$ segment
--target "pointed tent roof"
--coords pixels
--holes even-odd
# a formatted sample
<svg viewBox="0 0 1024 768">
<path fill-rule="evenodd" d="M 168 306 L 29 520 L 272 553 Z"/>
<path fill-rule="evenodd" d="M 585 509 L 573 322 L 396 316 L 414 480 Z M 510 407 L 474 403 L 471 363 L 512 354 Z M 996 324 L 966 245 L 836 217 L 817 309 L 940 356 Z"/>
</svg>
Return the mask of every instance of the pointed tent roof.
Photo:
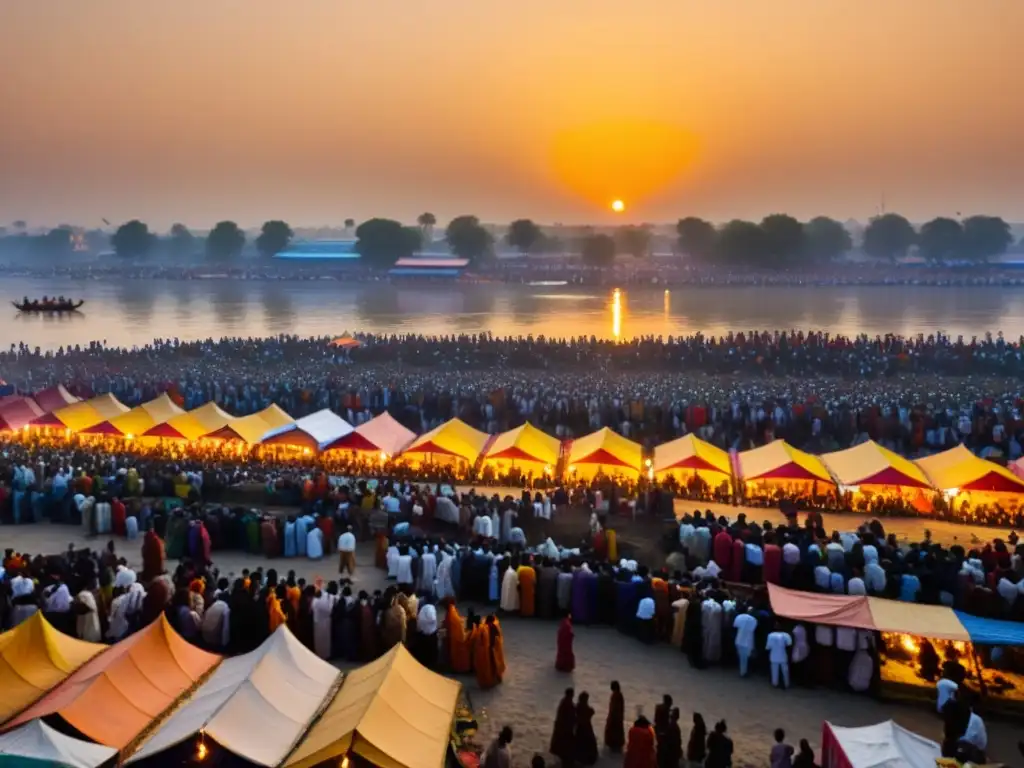
<svg viewBox="0 0 1024 768">
<path fill-rule="evenodd" d="M 59 409 L 75 403 L 80 402 L 80 398 L 76 397 L 69 392 L 61 383 L 57 385 L 43 390 L 34 395 L 34 399 L 43 411 L 47 413 L 55 411 Z"/>
<path fill-rule="evenodd" d="M 942 490 L 958 489 L 964 491 L 978 491 L 1024 493 L 1024 481 L 1018 477 L 1010 470 L 993 462 L 979 457 L 961 444 L 941 453 L 919 459 L 914 462 L 924 473 L 935 487 Z"/>
<path fill-rule="evenodd" d="M 327 446 L 325 450 L 338 449 L 360 451 L 379 451 L 391 456 L 397 455 L 417 438 L 415 433 L 405 427 L 386 411 L 356 427 L 354 431 Z"/>
<path fill-rule="evenodd" d="M 311 450 L 322 450 L 329 445 L 352 432 L 353 428 L 349 423 L 329 409 L 323 409 L 269 432 L 263 436 L 262 444 L 271 444 L 288 445 L 307 448 Z"/>
<path fill-rule="evenodd" d="M 234 418 L 211 401 L 191 411 L 185 412 L 172 418 L 161 424 L 157 424 L 144 432 L 142 436 L 181 439 L 192 441 L 211 434 L 231 423 Z"/>
<path fill-rule="evenodd" d="M 781 439 L 777 439 L 767 445 L 738 453 L 740 476 L 743 481 L 751 481 L 765 479 L 822 481 L 835 484 L 826 467 L 819 458 L 794 448 Z"/>
<path fill-rule="evenodd" d="M 499 434 L 490 445 L 485 455 L 485 459 L 506 459 L 532 461 L 555 467 L 559 460 L 561 445 L 560 441 L 548 435 L 527 422 L 515 429 Z"/>
<path fill-rule="evenodd" d="M 0 407 L 0 430 L 5 429 L 16 431 L 44 416 L 46 412 L 31 398 L 21 398 L 7 403 Z"/>
<path fill-rule="evenodd" d="M 121 403 L 111 394 L 107 393 L 59 409 L 38 419 L 34 423 L 41 426 L 63 426 L 75 432 L 80 432 L 97 424 L 128 412 L 129 408 Z"/>
<path fill-rule="evenodd" d="M 878 724 L 859 727 L 841 727 L 826 721 L 823 727 L 823 753 L 829 753 L 830 760 L 822 760 L 823 764 L 846 765 L 850 768 L 933 768 L 942 756 L 941 745 L 899 726 L 895 721 L 890 720 Z M 837 751 L 841 754 L 830 754 Z"/>
<path fill-rule="evenodd" d="M 257 444 L 269 433 L 294 422 L 290 416 L 275 404 L 271 405 L 256 413 L 234 419 L 231 423 L 212 433 L 208 437 L 226 440 L 238 440 L 250 444 Z"/>
<path fill-rule="evenodd" d="M 62 633 L 49 624 L 40 611 L 13 629 L 0 635 L 0 723 L 4 722 L 38 700 L 44 694 L 93 657 L 107 649 L 105 645 L 78 640 Z"/>
<path fill-rule="evenodd" d="M 678 439 L 657 446 L 654 451 L 653 466 L 655 473 L 676 469 L 683 469 L 713 471 L 731 475 L 732 469 L 729 454 L 725 451 L 696 437 L 692 432 Z"/>
<path fill-rule="evenodd" d="M 572 442 L 568 465 L 585 464 L 602 464 L 626 467 L 638 471 L 643 467 L 642 452 L 640 445 L 622 436 L 608 428 L 606 427 Z"/>
<path fill-rule="evenodd" d="M 50 692 L 4 727 L 13 727 L 37 718 L 58 716 L 80 733 L 93 741 L 122 750 L 127 746 L 214 666 L 221 660 L 220 656 L 202 650 L 184 640 L 172 628 L 162 613 L 159 618 L 142 630 L 123 640 L 85 664 Z"/>
<path fill-rule="evenodd" d="M 0 766 L 7 768 L 29 768 L 33 766 L 47 766 L 63 768 L 96 768 L 115 757 L 117 749 L 66 736 L 39 720 L 33 720 L 20 728 L 0 735 Z"/>
<path fill-rule="evenodd" d="M 459 419 L 453 418 L 416 439 L 403 451 L 403 455 L 414 454 L 430 454 L 454 456 L 465 460 L 470 463 L 475 462 L 485 447 L 489 438 L 487 434 L 471 427 Z"/>
<path fill-rule="evenodd" d="M 924 472 L 912 462 L 885 448 L 873 441 L 873 439 L 850 448 L 825 454 L 820 457 L 837 482 L 842 486 L 883 485 L 919 488 L 930 488 L 931 486 Z"/>
<path fill-rule="evenodd" d="M 112 419 L 107 420 L 80 431 L 86 434 L 107 434 L 139 436 L 155 426 L 166 422 L 175 417 L 185 413 L 165 392 L 156 398 L 140 405 Z"/>
<path fill-rule="evenodd" d="M 284 764 L 285 768 L 307 768 L 352 752 L 372 764 L 386 768 L 440 768 L 444 766 L 461 685 L 422 666 L 401 643 L 372 663 L 351 671 L 345 678 L 339 692 Z"/>
<path fill-rule="evenodd" d="M 153 732 L 149 739 L 128 759 L 128 763 L 153 757 L 202 732 L 226 750 L 256 765 L 276 766 L 285 758 L 321 707 L 339 677 L 340 672 L 304 646 L 291 634 L 286 625 L 282 625 L 253 652 L 225 660 L 201 686 Z"/>
</svg>

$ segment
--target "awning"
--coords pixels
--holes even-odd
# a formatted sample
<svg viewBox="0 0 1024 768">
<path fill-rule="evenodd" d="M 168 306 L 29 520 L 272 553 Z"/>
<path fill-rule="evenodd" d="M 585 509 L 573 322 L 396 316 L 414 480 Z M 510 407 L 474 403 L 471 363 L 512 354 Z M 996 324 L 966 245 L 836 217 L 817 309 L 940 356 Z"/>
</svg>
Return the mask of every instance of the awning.
<svg viewBox="0 0 1024 768">
<path fill-rule="evenodd" d="M 57 716 L 92 741 L 122 750 L 128 745 L 215 665 L 220 662 L 220 656 L 202 650 L 184 640 L 172 628 L 163 614 L 157 620 L 86 663 L 54 689 L 4 727 L 17 726 L 38 718 Z"/>
<path fill-rule="evenodd" d="M 1024 493 L 1024 481 L 1008 469 L 986 459 L 980 458 L 961 444 L 943 452 L 916 460 L 915 464 L 927 475 L 934 487 L 944 491 L 958 490 L 965 491 Z"/>
<path fill-rule="evenodd" d="M 916 488 L 930 488 L 931 486 L 924 472 L 913 462 L 870 440 L 847 449 L 824 454 L 820 457 L 835 479 L 840 485 L 848 487 L 866 485 L 898 486 Z"/>
<path fill-rule="evenodd" d="M 618 467 L 639 472 L 643 466 L 641 446 L 606 427 L 572 442 L 568 462 L 570 466 L 585 464 L 595 464 Z"/>
<path fill-rule="evenodd" d="M 277 766 L 293 748 L 334 687 L 340 673 L 335 667 L 322 660 L 298 641 L 282 624 L 260 647 L 250 653 L 225 660 L 203 684 L 153 732 L 147 741 L 126 762 L 132 763 L 158 757 L 164 752 L 201 734 L 238 757 L 260 766 Z"/>
<path fill-rule="evenodd" d="M 261 442 L 265 445 L 285 445 L 304 448 L 315 451 L 321 450 L 353 431 L 353 427 L 349 423 L 329 409 L 321 410 L 271 431 L 264 436 Z"/>
<path fill-rule="evenodd" d="M 862 727 L 841 727 L 826 721 L 823 726 L 821 764 L 832 768 L 935 768 L 936 762 L 942 755 L 940 745 L 908 730 L 890 720 L 885 722 Z"/>
<path fill-rule="evenodd" d="M 654 449 L 653 467 L 656 474 L 672 470 L 693 470 L 719 472 L 731 477 L 732 471 L 729 453 L 696 437 L 693 432 L 673 441 L 659 445 Z"/>
<path fill-rule="evenodd" d="M 92 658 L 108 649 L 106 645 L 82 641 L 61 633 L 48 623 L 41 612 L 37 612 L 13 629 L 0 635 L 0 723 L 5 722 L 38 700 L 47 692 Z"/>
<path fill-rule="evenodd" d="M 57 385 L 43 390 L 35 394 L 33 398 L 43 411 L 47 413 L 51 412 L 75 403 L 80 402 L 80 398 L 76 397 L 69 392 L 61 383 Z"/>
<path fill-rule="evenodd" d="M 45 766 L 65 768 L 95 768 L 116 757 L 117 749 L 66 736 L 39 720 L 34 720 L 21 727 L 0 736 L 0 768 L 41 768 Z"/>
<path fill-rule="evenodd" d="M 82 430 L 82 434 L 106 434 L 140 436 L 155 426 L 166 422 L 185 413 L 183 409 L 176 405 L 165 392 L 156 398 L 140 405 L 118 416 Z"/>
<path fill-rule="evenodd" d="M 380 768 L 443 768 L 451 736 L 451 731 L 461 686 L 458 682 L 433 672 L 419 664 L 401 644 L 373 662 L 348 673 L 337 695 L 284 764 L 288 768 L 307 768 L 351 753 Z"/>
<path fill-rule="evenodd" d="M 388 412 L 384 412 L 358 426 L 351 432 L 330 444 L 324 450 L 339 450 L 381 452 L 389 457 L 397 455 L 416 439 L 415 433 L 405 427 L 391 416 Z"/>
<path fill-rule="evenodd" d="M 193 441 L 211 434 L 231 423 L 234 417 L 221 409 L 214 402 L 209 402 L 195 409 L 176 416 L 161 424 L 156 425 L 145 432 L 143 436 L 186 440 Z"/>
<path fill-rule="evenodd" d="M 769 444 L 738 454 L 738 462 L 741 479 L 746 482 L 760 480 L 794 480 L 819 481 L 834 484 L 832 477 L 822 461 L 817 457 L 794 448 L 781 439 L 777 439 Z"/>
<path fill-rule="evenodd" d="M 485 460 L 493 460 L 529 461 L 549 466 L 553 469 L 558 463 L 561 445 L 559 440 L 550 436 L 526 422 L 518 428 L 499 434 L 486 451 Z"/>
<path fill-rule="evenodd" d="M 804 592 L 785 588 L 769 583 L 768 588 L 772 610 L 776 615 L 795 620 L 834 626 L 842 626 L 868 630 L 876 629 L 866 597 Z"/>
<path fill-rule="evenodd" d="M 129 408 L 121 403 L 112 395 L 108 393 L 64 407 L 33 422 L 41 426 L 63 426 L 74 432 L 79 432 L 107 420 L 109 420 L 128 412 Z"/>
<path fill-rule="evenodd" d="M 402 453 L 403 456 L 418 455 L 435 455 L 456 457 L 473 464 L 486 446 L 489 436 L 485 433 L 471 427 L 457 418 L 453 418 L 413 441 Z"/>
</svg>

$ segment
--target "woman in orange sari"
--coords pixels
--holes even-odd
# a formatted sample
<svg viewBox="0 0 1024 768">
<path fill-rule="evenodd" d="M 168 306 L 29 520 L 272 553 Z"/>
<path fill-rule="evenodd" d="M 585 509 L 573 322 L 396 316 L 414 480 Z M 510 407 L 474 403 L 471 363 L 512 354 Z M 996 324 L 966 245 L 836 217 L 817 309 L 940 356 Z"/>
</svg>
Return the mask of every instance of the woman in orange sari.
<svg viewBox="0 0 1024 768">
<path fill-rule="evenodd" d="M 656 756 L 656 743 L 654 731 L 647 719 L 642 714 L 629 730 L 625 755 L 623 764 L 624 768 L 656 768 L 657 761 Z"/>
<path fill-rule="evenodd" d="M 531 617 L 535 615 L 535 600 L 536 572 L 534 568 L 531 564 L 527 563 L 520 566 L 517 571 L 519 588 L 520 608 L 520 615 L 523 617 Z"/>
<path fill-rule="evenodd" d="M 496 616 L 492 614 L 487 617 L 485 627 L 490 636 L 490 644 L 496 681 L 499 685 L 503 680 L 507 667 L 504 651 L 503 634 L 498 620 Z"/>
<path fill-rule="evenodd" d="M 449 601 L 447 607 L 445 621 L 450 664 L 452 672 L 459 674 L 469 673 L 471 668 L 470 643 L 462 618 L 459 614 L 453 602 Z"/>
<path fill-rule="evenodd" d="M 497 684 L 492 653 L 491 635 L 488 625 L 477 623 L 472 632 L 473 657 L 475 677 L 480 688 L 486 690 L 493 687 Z"/>
<path fill-rule="evenodd" d="M 274 591 L 272 590 L 268 592 L 266 604 L 267 606 L 269 632 L 272 633 L 282 624 L 286 622 L 287 618 L 282 608 L 281 603 Z"/>
</svg>

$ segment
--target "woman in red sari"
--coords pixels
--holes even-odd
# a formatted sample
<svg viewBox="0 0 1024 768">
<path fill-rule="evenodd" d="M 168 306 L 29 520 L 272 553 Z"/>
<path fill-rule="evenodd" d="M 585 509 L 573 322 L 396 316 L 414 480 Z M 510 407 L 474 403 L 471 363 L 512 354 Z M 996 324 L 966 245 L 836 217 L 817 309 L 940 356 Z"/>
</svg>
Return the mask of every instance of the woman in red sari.
<svg viewBox="0 0 1024 768">
<path fill-rule="evenodd" d="M 573 672 L 575 665 L 575 659 L 573 649 L 573 645 L 574 633 L 571 618 L 571 616 L 566 616 L 563 620 L 559 628 L 557 638 L 557 651 L 555 665 L 556 670 L 562 672 Z"/>
</svg>

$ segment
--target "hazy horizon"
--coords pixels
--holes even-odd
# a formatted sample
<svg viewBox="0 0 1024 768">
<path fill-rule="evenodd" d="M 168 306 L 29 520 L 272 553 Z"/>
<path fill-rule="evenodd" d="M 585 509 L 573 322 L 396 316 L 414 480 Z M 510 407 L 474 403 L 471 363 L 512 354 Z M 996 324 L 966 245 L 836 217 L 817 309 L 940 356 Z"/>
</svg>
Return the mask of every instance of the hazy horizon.
<svg viewBox="0 0 1024 768">
<path fill-rule="evenodd" d="M 864 221 L 882 204 L 914 220 L 983 213 L 1024 220 L 1024 70 L 1017 60 L 1024 4 L 918 0 L 817 3 L 795 0 L 752 4 L 743 0 L 522 1 L 513 6 L 453 0 L 438 3 L 230 0 L 152 5 L 120 0 L 39 0 L 0 5 L 0 101 L 5 113 L 0 139 L 0 222 L 100 224 L 139 218 L 162 230 L 178 220 L 200 229 L 227 218 L 249 227 L 279 217 L 300 228 L 380 215 L 410 221 L 427 209 L 443 221 L 467 212 L 493 223 L 524 216 L 549 223 L 669 222 L 687 214 L 719 221 L 785 212 L 804 219 L 819 215 Z M 607 207 L 616 197 L 626 201 L 626 213 L 618 218 Z"/>
</svg>

